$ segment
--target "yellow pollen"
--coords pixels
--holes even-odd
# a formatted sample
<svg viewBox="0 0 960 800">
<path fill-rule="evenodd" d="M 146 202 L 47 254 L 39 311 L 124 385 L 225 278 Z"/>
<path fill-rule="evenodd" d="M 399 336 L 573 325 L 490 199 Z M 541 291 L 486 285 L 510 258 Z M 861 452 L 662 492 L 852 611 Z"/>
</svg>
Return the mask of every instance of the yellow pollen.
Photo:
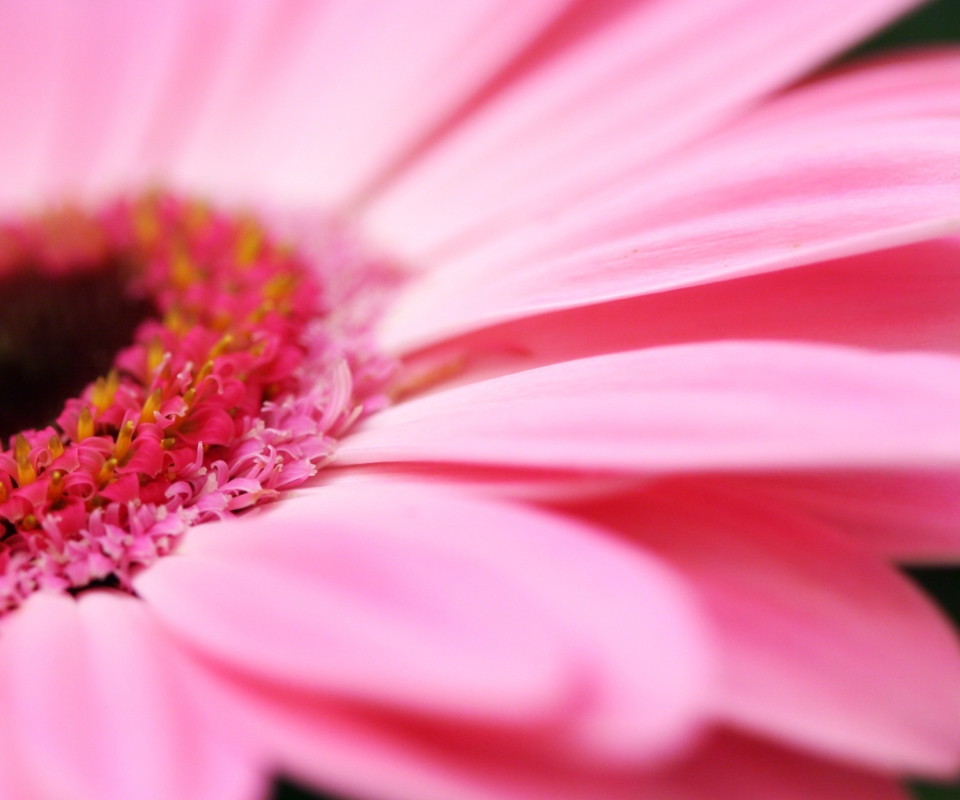
<svg viewBox="0 0 960 800">
<path fill-rule="evenodd" d="M 118 461 L 122 461 L 130 451 L 131 444 L 136 425 L 132 419 L 128 419 L 121 427 L 117 437 L 114 453 Z"/>
<path fill-rule="evenodd" d="M 140 423 L 151 423 L 155 422 L 155 412 L 159 409 L 162 399 L 163 394 L 162 389 L 158 388 L 153 391 L 148 397 L 143 407 L 140 417 Z"/>
<path fill-rule="evenodd" d="M 166 437 L 161 440 L 161 448 L 165 450 L 170 450 L 174 447 L 176 443 L 176 439 L 173 437 Z"/>
<path fill-rule="evenodd" d="M 163 322 L 165 328 L 178 335 L 182 335 L 187 332 L 189 326 L 187 320 L 178 308 L 173 307 L 165 314 Z"/>
<path fill-rule="evenodd" d="M 234 334 L 227 333 L 214 345 L 210 352 L 210 358 L 212 359 L 218 357 L 231 348 L 235 340 Z M 212 370 L 212 362 L 208 362 Z"/>
<path fill-rule="evenodd" d="M 117 458 L 109 458 L 104 464 L 99 471 L 97 478 L 98 485 L 102 487 L 112 479 L 118 464 Z"/>
<path fill-rule="evenodd" d="M 262 291 L 263 295 L 267 300 L 276 301 L 287 296 L 295 286 L 296 280 L 295 276 L 290 273 L 282 273 L 273 277 L 264 284 Z"/>
<path fill-rule="evenodd" d="M 48 441 L 48 447 L 55 459 L 63 455 L 64 449 L 62 441 L 58 435 L 55 432 Z"/>
<path fill-rule="evenodd" d="M 95 431 L 92 413 L 89 406 L 85 406 L 80 410 L 77 429 L 77 437 L 78 441 L 82 441 L 93 436 Z"/>
<path fill-rule="evenodd" d="M 163 360 L 164 354 L 164 349 L 161 341 L 159 337 L 154 337 L 150 343 L 147 351 L 148 365 L 149 372 L 152 373 L 159 367 Z"/>
<path fill-rule="evenodd" d="M 47 497 L 50 502 L 56 504 L 62 497 L 64 472 L 60 470 L 54 470 L 51 474 L 50 482 L 47 489 Z"/>
<path fill-rule="evenodd" d="M 38 524 L 37 518 L 34 514 L 30 513 L 25 516 L 22 521 L 21 526 L 24 530 L 32 530 L 36 528 Z"/>
<path fill-rule="evenodd" d="M 200 279 L 200 274 L 191 260 L 185 252 L 179 250 L 173 255 L 171 269 L 171 280 L 175 287 L 181 289 L 185 289 Z"/>
<path fill-rule="evenodd" d="M 196 388 L 191 387 L 184 393 L 183 398 L 187 406 L 191 406 L 195 399 L 196 393 Z"/>
<path fill-rule="evenodd" d="M 240 266 L 250 266 L 256 259 L 260 253 L 263 242 L 263 236 L 262 232 L 256 224 L 252 222 L 245 222 L 241 228 L 237 242 L 236 249 L 236 260 Z"/>
<path fill-rule="evenodd" d="M 100 377 L 95 382 L 92 394 L 93 403 L 101 413 L 105 412 L 113 403 L 119 384 L 119 375 L 116 369 L 110 371 L 106 378 Z"/>
<path fill-rule="evenodd" d="M 17 434 L 15 441 L 15 456 L 18 468 L 18 485 L 23 486 L 33 483 L 37 477 L 36 471 L 29 459 L 30 450 L 30 446 L 25 437 L 21 434 Z"/>
</svg>

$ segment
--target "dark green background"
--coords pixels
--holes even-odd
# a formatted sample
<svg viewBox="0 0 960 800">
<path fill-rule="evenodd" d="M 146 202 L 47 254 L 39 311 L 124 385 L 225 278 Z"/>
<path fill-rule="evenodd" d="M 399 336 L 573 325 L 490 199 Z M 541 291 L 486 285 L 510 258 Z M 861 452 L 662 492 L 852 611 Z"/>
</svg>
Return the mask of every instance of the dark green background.
<svg viewBox="0 0 960 800">
<path fill-rule="evenodd" d="M 856 58 L 862 55 L 921 43 L 950 42 L 960 43 L 960 0 L 935 0 L 890 27 L 844 56 L 842 60 Z M 952 569 L 914 570 L 910 573 L 938 600 L 960 627 L 960 570 Z M 339 800 L 330 795 L 312 793 L 286 780 L 278 780 L 275 785 L 273 800 Z M 918 784 L 913 787 L 917 800 L 960 800 L 960 782 L 950 785 Z"/>
</svg>

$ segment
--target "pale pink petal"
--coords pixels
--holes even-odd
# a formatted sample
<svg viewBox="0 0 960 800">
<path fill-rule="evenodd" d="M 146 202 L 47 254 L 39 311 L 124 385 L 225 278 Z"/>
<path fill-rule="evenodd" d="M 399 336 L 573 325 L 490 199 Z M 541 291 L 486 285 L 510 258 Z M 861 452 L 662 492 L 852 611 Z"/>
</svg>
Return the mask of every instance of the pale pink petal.
<svg viewBox="0 0 960 800">
<path fill-rule="evenodd" d="M 323 4 L 295 2 L 264 6 L 261 23 L 228 59 L 224 78 L 212 97 L 200 126 L 173 172 L 178 181 L 222 194 L 240 195 L 260 201 L 266 197 L 291 203 L 330 203 L 343 201 L 366 185 L 488 81 L 570 4 L 570 0 L 465 0 L 453 3 L 431 0 L 397 3 L 378 0 L 340 0 Z"/>
<path fill-rule="evenodd" d="M 655 560 L 604 537 L 603 533 L 535 510 L 474 500 L 421 485 L 323 488 L 257 517 L 192 530 L 180 554 L 163 560 L 137 579 L 137 587 L 166 625 L 202 652 L 225 664 L 281 686 L 450 718 L 553 729 L 568 750 L 598 758 L 640 758 L 663 753 L 686 739 L 699 713 L 710 664 L 695 613 L 682 588 Z"/>
<path fill-rule="evenodd" d="M 573 200 L 563 211 L 529 223 L 512 236 L 497 238 L 459 258 L 446 259 L 442 267 L 420 278 L 398 299 L 381 326 L 381 342 L 391 350 L 408 350 L 486 325 L 543 312 L 788 268 L 946 235 L 960 229 L 960 186 L 955 179 L 955 164 L 960 155 L 960 116 L 817 126 L 816 121 L 766 135 L 756 132 L 709 143 L 657 175 L 579 204 Z"/>
<path fill-rule="evenodd" d="M 451 389 L 405 402 L 376 414 L 340 442 L 335 461 L 341 465 L 387 462 L 445 462 L 581 470 L 648 472 L 721 469 L 956 465 L 960 454 L 960 359 L 932 354 L 881 354 L 830 346 L 764 342 L 714 342 L 624 352 L 565 362 Z"/>
<path fill-rule="evenodd" d="M 659 0 L 633 4 L 609 26 L 578 43 L 507 91 L 442 144 L 387 193 L 367 215 L 367 225 L 385 244 L 417 265 L 440 246 L 471 235 L 560 198 L 578 197 L 649 163 L 725 121 L 762 96 L 786 84 L 914 3 L 907 0 L 873 0 L 839 5 L 833 2 L 771 3 L 760 0 L 728 0 L 706 3 L 695 0 Z"/>
<path fill-rule="evenodd" d="M 67 596 L 36 594 L 3 622 L 0 644 L 0 706 L 3 710 L 4 758 L 26 789 L 18 796 L 35 800 L 155 800 L 216 798 L 251 800 L 263 790 L 258 770 L 232 744 L 202 725 L 192 694 L 181 683 L 165 639 L 139 600 L 111 593 L 90 593 L 77 602 Z"/>
<path fill-rule="evenodd" d="M 436 372 L 438 365 L 457 364 L 458 372 L 446 381 L 464 382 L 590 355 L 676 343 L 728 339 L 767 339 L 832 342 L 876 349 L 959 351 L 960 340 L 960 239 L 947 238 L 786 270 L 574 308 L 523 318 L 454 338 L 407 359 L 413 374 Z"/>
<path fill-rule="evenodd" d="M 110 188 L 109 164 L 118 156 L 111 150 L 124 144 L 119 133 L 137 122 L 144 98 L 151 98 L 150 88 L 158 67 L 166 66 L 161 49 L 170 36 L 175 20 L 176 3 L 157 0 L 129 3 L 118 0 L 92 0 L 81 7 L 71 3 L 60 3 L 56 13 L 70 28 L 55 62 L 59 65 L 58 89 L 49 136 L 43 138 L 42 189 L 47 200 L 80 197 L 98 189 Z M 29 73 L 21 69 L 21 79 L 30 80 Z"/>
<path fill-rule="evenodd" d="M 64 40 L 68 31 L 68 17 L 59 13 L 63 7 L 55 0 L 39 0 L 35 3 L 12 3 L 5 8 L 3 25 L 0 29 L 0 151 L 0 167 L 3 177 L 0 187 L 0 203 L 6 207 L 20 203 L 35 203 L 40 202 L 45 146 L 52 133 L 60 94 L 59 80 L 64 56 Z"/>
<path fill-rule="evenodd" d="M 735 724 L 837 757 L 893 771 L 951 776 L 960 764 L 960 736 L 954 723 L 960 714 L 960 644 L 948 621 L 917 588 L 868 549 L 775 503 L 756 499 L 748 484 L 740 492 L 712 490 L 709 483 L 689 481 L 654 487 L 650 492 L 586 505 L 585 516 L 624 531 L 676 563 L 699 587 L 717 626 L 724 664 L 717 711 Z"/>
</svg>

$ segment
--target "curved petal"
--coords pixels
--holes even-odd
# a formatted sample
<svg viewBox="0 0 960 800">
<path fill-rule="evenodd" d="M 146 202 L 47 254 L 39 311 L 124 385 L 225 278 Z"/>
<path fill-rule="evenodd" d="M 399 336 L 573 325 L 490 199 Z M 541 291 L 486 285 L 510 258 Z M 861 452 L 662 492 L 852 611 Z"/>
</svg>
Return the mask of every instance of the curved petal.
<svg viewBox="0 0 960 800">
<path fill-rule="evenodd" d="M 960 764 L 960 736 L 953 722 L 960 716 L 960 644 L 949 623 L 918 588 L 864 547 L 773 502 L 758 500 L 747 483 L 738 491 L 715 491 L 705 482 L 663 483 L 645 494 L 588 504 L 580 511 L 590 520 L 621 529 L 678 565 L 698 586 L 714 620 L 723 660 L 718 711 L 734 724 L 836 757 L 892 771 L 951 776 Z"/>
<path fill-rule="evenodd" d="M 226 740 L 203 725 L 190 692 L 184 690 L 162 633 L 151 621 L 142 603 L 126 596 L 90 592 L 77 601 L 65 596 L 36 594 L 3 622 L 0 644 L 0 706 L 4 710 L 3 757 L 24 788 L 22 796 L 43 800 L 153 800 L 217 798 L 247 800 L 263 789 L 258 769 Z"/>
<path fill-rule="evenodd" d="M 400 297 L 381 325 L 380 340 L 390 350 L 411 350 L 480 327 L 533 314 L 788 268 L 943 236 L 960 230 L 960 188 L 953 172 L 960 153 L 960 116 L 928 119 L 895 119 L 867 124 L 809 125 L 774 129 L 768 137 L 754 133 L 705 144 L 654 177 L 548 215 L 459 258 L 453 258 L 412 284 Z"/>
<path fill-rule="evenodd" d="M 611 24 L 574 45 L 504 92 L 410 170 L 366 215 L 367 227 L 395 252 L 420 265 L 438 250 L 528 214 L 590 193 L 629 174 L 632 178 L 667 153 L 703 135 L 770 92 L 784 86 L 911 5 L 910 0 L 870 0 L 840 5 L 823 0 L 798 4 L 771 3 L 760 0 L 656 0 L 633 4 Z"/>
<path fill-rule="evenodd" d="M 960 239 L 953 237 L 790 269 L 541 314 L 486 328 L 447 341 L 407 359 L 411 374 L 438 374 L 437 365 L 454 364 L 460 369 L 452 379 L 461 382 L 599 354 L 686 342 L 739 339 L 768 339 L 834 343 L 888 350 L 960 351 Z"/>
<path fill-rule="evenodd" d="M 723 469 L 956 465 L 960 452 L 960 359 L 930 354 L 880 354 L 837 347 L 762 342 L 717 342 L 625 352 L 565 362 L 443 391 L 403 403 L 374 415 L 340 443 L 335 462 L 342 465 L 388 462 L 446 462 L 593 471 L 648 472 Z"/>
<path fill-rule="evenodd" d="M 423 486 L 330 487 L 287 502 L 270 514 L 191 530 L 180 555 L 164 559 L 137 579 L 136 586 L 166 625 L 199 652 L 274 685 L 295 687 L 306 696 L 338 697 L 476 723 L 544 728 L 574 751 L 601 758 L 646 758 L 673 748 L 686 739 L 699 716 L 709 670 L 707 649 L 684 589 L 653 559 L 606 539 L 601 532 L 529 509 L 479 501 Z"/>
<path fill-rule="evenodd" d="M 412 725 L 378 716 L 373 719 L 282 694 L 268 695 L 258 686 L 222 673 L 211 676 L 210 691 L 221 694 L 237 727 L 251 732 L 289 773 L 330 793 L 394 800 L 599 800 L 836 800 L 908 800 L 898 781 L 726 732 L 713 733 L 681 759 L 655 768 L 592 768 L 554 753 L 544 753 L 498 731 Z"/>
</svg>

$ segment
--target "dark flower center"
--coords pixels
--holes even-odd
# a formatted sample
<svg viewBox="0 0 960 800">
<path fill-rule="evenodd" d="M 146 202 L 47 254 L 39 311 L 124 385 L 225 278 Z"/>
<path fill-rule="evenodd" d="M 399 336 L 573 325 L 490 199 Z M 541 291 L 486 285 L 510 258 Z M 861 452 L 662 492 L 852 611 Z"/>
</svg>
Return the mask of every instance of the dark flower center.
<svg viewBox="0 0 960 800">
<path fill-rule="evenodd" d="M 116 258 L 102 263 L 47 276 L 34 264 L 25 263 L 0 276 L 0 440 L 6 442 L 13 434 L 28 428 L 39 429 L 53 424 L 63 409 L 66 400 L 79 394 L 86 385 L 109 370 L 118 351 L 129 345 L 139 324 L 157 313 L 150 300 L 133 296 L 128 290 L 129 268 Z"/>
</svg>

